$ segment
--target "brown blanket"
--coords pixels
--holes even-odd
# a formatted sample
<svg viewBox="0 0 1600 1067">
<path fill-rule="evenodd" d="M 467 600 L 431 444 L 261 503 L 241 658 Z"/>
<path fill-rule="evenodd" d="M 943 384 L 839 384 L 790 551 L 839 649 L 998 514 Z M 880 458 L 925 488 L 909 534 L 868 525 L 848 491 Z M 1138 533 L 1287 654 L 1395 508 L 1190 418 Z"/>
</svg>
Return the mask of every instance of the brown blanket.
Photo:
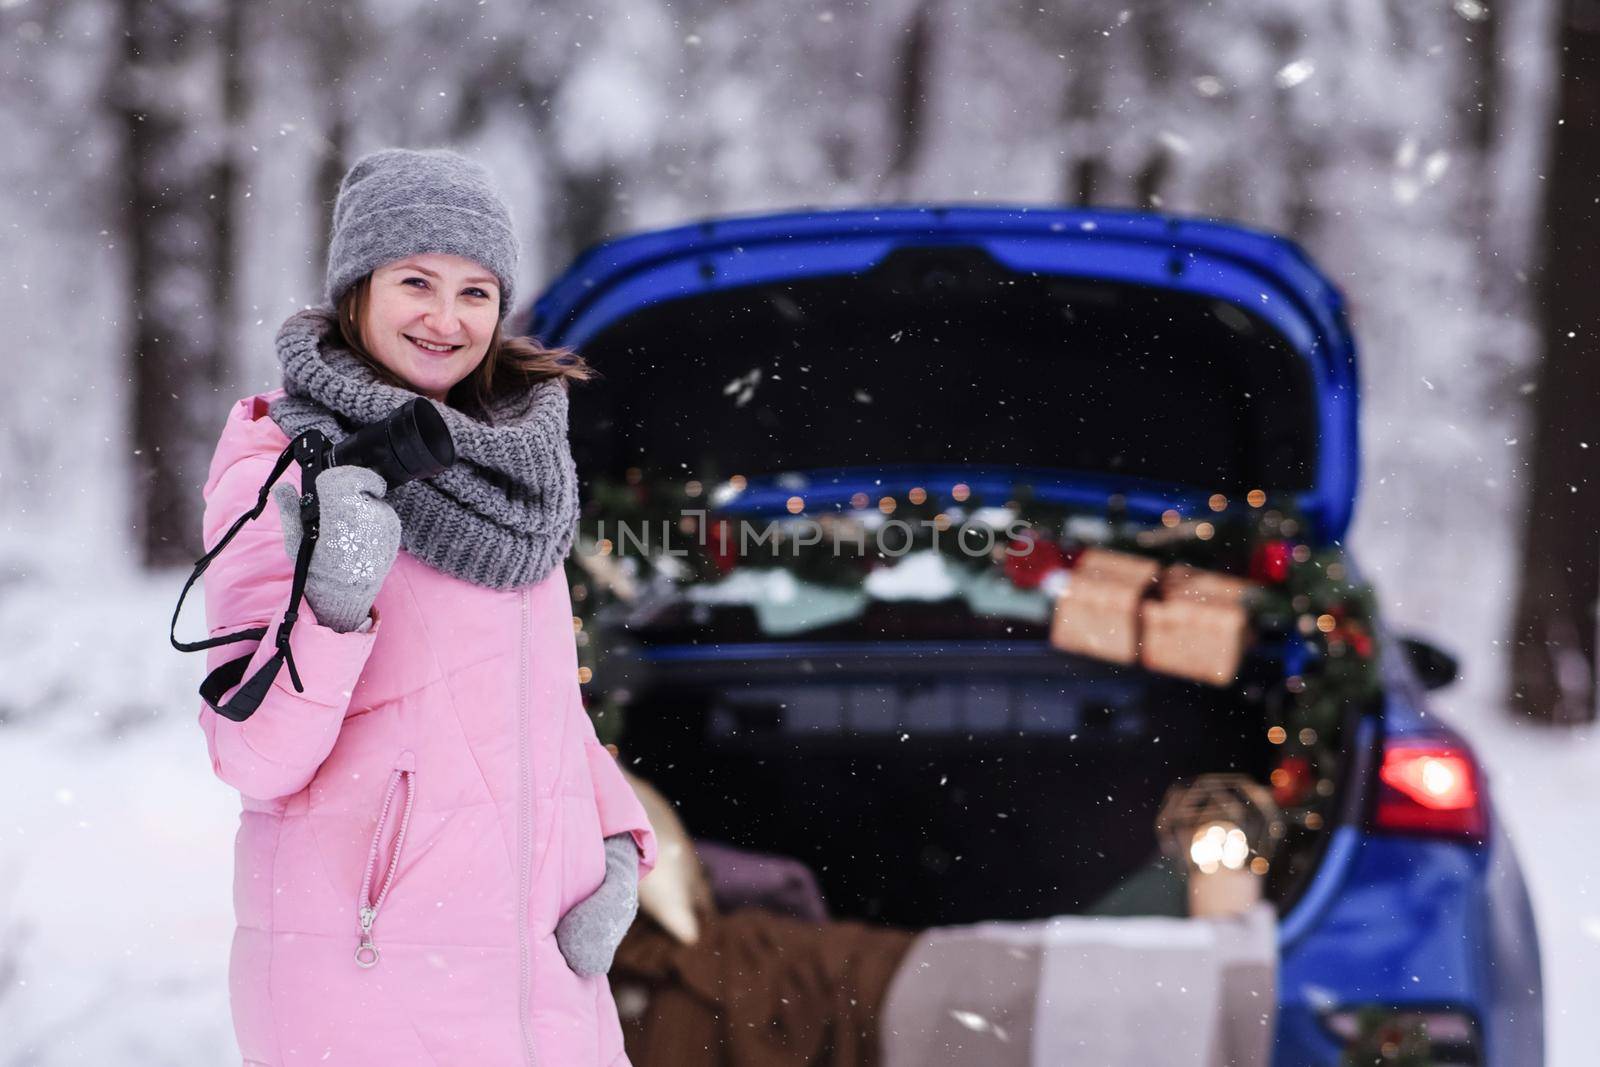
<svg viewBox="0 0 1600 1067">
<path fill-rule="evenodd" d="M 619 945 L 610 975 L 623 1024 L 626 1051 L 635 1067 L 677 1067 L 688 1064 L 733 1067 L 875 1067 L 879 1062 L 878 1018 L 886 990 L 914 937 L 913 932 L 850 921 L 807 922 L 751 908 L 709 918 L 696 945 L 682 945 L 642 915 Z"/>
</svg>

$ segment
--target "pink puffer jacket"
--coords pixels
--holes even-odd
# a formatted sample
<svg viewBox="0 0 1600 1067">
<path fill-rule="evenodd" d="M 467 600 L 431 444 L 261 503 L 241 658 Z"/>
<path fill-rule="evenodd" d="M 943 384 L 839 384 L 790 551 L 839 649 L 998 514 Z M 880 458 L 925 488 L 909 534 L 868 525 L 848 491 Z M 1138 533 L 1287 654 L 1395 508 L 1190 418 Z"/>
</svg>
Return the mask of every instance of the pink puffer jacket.
<svg viewBox="0 0 1600 1067">
<path fill-rule="evenodd" d="M 235 933 L 229 966 L 234 1026 L 246 1065 L 614 1067 L 628 1063 L 607 978 L 582 978 L 568 967 L 552 935 L 559 916 L 598 887 L 604 875 L 604 836 L 630 831 L 639 849 L 641 877 L 655 865 L 656 841 L 643 808 L 596 735 L 580 700 L 572 608 L 562 568 L 533 586 L 501 591 L 475 586 L 422 564 L 402 549 L 377 598 L 371 632 L 339 633 L 319 624 L 305 601 L 290 642 L 305 691 L 297 694 L 284 667 L 254 716 L 238 724 L 202 705 L 200 719 L 216 774 L 241 792 L 243 809 L 235 846 Z M 293 578 L 275 502 L 269 502 L 206 571 L 203 587 L 210 635 L 268 625 L 245 677 L 269 657 Z M 277 391 L 239 400 L 226 422 L 205 486 L 204 544 L 212 547 L 236 518 L 250 509 L 287 439 L 266 412 Z M 247 652 L 247 643 L 208 649 L 208 670 Z M 300 469 L 293 463 L 284 477 L 299 487 Z"/>
</svg>

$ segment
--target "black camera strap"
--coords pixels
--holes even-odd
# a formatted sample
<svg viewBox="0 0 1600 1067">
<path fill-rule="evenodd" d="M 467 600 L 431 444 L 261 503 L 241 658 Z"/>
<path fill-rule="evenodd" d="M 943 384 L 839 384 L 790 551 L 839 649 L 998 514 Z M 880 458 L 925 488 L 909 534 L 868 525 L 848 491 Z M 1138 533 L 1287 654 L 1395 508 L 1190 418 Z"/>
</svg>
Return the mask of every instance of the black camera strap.
<svg viewBox="0 0 1600 1067">
<path fill-rule="evenodd" d="M 304 493 L 300 499 L 302 536 L 296 560 L 289 604 L 275 638 L 277 651 L 225 704 L 219 702 L 222 695 L 240 682 L 255 652 L 233 659 L 211 672 L 198 689 L 207 704 L 220 716 L 242 723 L 260 706 L 280 668 L 287 664 L 295 692 L 305 691 L 290 648 L 290 636 L 296 620 L 319 527 L 319 510 L 315 493 L 315 475 L 318 471 L 316 439 L 325 440 L 318 431 L 310 430 L 294 439 L 280 456 L 261 489 L 256 507 L 240 516 L 212 549 L 200 558 L 185 585 L 175 609 L 169 635 L 174 648 L 188 653 L 240 641 L 261 641 L 270 627 L 258 626 L 194 642 L 181 642 L 174 635 L 182 604 L 190 588 L 246 523 L 260 516 L 268 503 L 272 486 L 296 459 L 302 464 Z"/>
</svg>

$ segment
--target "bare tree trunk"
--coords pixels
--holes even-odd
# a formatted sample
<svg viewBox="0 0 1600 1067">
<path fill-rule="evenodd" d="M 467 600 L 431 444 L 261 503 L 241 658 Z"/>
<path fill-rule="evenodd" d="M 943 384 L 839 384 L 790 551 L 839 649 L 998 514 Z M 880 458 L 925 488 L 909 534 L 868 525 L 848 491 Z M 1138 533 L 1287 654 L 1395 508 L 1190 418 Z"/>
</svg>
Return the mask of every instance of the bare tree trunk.
<svg viewBox="0 0 1600 1067">
<path fill-rule="evenodd" d="M 1094 125 L 1096 113 L 1100 105 L 1101 73 L 1097 68 L 1074 65 L 1070 75 L 1064 105 L 1064 124 L 1068 132 L 1064 149 L 1071 162 L 1066 172 L 1066 186 L 1062 191 L 1062 199 L 1079 208 L 1099 205 L 1103 197 L 1107 167 L 1103 157 L 1095 147 L 1088 144 L 1083 132 Z"/>
<path fill-rule="evenodd" d="M 237 345 L 236 314 L 239 302 L 239 272 L 234 269 L 238 237 L 235 220 L 244 167 L 237 148 L 245 128 L 250 104 L 249 85 L 244 55 L 249 11 L 248 0 L 224 0 L 220 18 L 221 109 L 211 217 L 216 237 L 217 269 L 212 273 L 215 318 L 218 347 L 216 354 L 219 372 L 230 365 L 229 355 Z"/>
<path fill-rule="evenodd" d="M 120 121 L 123 133 L 121 171 L 132 326 L 130 350 L 133 412 L 135 525 L 145 566 L 190 562 L 200 552 L 200 494 L 217 425 L 215 400 L 225 369 L 226 306 L 231 230 L 218 216 L 227 210 L 229 172 L 199 129 L 209 116 L 196 115 L 183 89 L 204 71 L 209 25 L 189 8 L 162 0 L 119 0 L 123 48 L 119 67 L 108 80 L 107 105 Z"/>
<path fill-rule="evenodd" d="M 319 16 L 300 11 L 297 3 L 288 17 L 316 17 L 322 26 L 308 42 L 311 67 L 318 72 L 325 136 L 314 174 L 315 234 L 312 261 L 320 266 L 325 263 L 332 232 L 332 214 L 340 183 L 349 163 L 349 144 L 352 127 L 350 101 L 345 94 L 350 72 L 360 70 L 359 42 L 363 36 L 359 5 L 341 1 L 324 6 Z M 321 281 L 320 268 L 315 276 Z M 319 283 L 317 301 L 321 299 Z"/>
<path fill-rule="evenodd" d="M 622 181 L 617 166 L 608 161 L 603 161 L 594 167 L 580 170 L 565 168 L 556 172 L 556 210 L 549 225 L 548 238 L 555 262 L 568 262 L 590 245 L 612 234 L 616 204 L 615 193 Z"/>
<path fill-rule="evenodd" d="M 1600 171 L 1600 0 L 1569 0 L 1560 31 L 1558 122 L 1546 196 L 1546 254 L 1539 281 L 1539 311 L 1543 350 L 1536 391 L 1530 489 L 1513 644 L 1509 703 L 1518 713 L 1559 723 L 1587 722 L 1595 718 L 1596 607 L 1600 592 L 1600 482 L 1593 477 L 1600 452 L 1596 413 L 1600 408 L 1600 302 L 1594 298 L 1593 267 L 1600 262 L 1600 230 L 1596 229 L 1595 183 Z"/>
<path fill-rule="evenodd" d="M 922 149 L 927 103 L 927 81 L 932 64 L 932 17 L 926 4 L 921 4 L 913 13 L 905 29 L 905 41 L 896 54 L 897 66 L 894 100 L 891 110 L 895 140 L 880 188 L 882 195 L 906 200 L 915 164 Z"/>
<path fill-rule="evenodd" d="M 313 263 L 325 265 L 332 234 L 332 215 L 342 177 L 347 168 L 348 144 L 350 129 L 348 117 L 334 105 L 335 110 L 329 118 L 326 141 L 316 167 L 314 193 L 316 201 L 316 241 L 313 253 Z M 319 286 L 318 301 L 322 298 Z"/>
</svg>

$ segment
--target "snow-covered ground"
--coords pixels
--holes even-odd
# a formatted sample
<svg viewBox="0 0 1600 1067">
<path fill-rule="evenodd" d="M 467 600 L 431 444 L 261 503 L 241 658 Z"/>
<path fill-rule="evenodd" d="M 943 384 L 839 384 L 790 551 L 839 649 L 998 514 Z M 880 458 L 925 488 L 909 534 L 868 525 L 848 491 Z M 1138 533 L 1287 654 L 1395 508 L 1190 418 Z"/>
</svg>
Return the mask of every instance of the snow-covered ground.
<svg viewBox="0 0 1600 1067">
<path fill-rule="evenodd" d="M 0 592 L 0 721 L 0 1016 L 0 1066 L 71 1064 L 212 1065 L 238 1062 L 227 995 L 227 959 L 232 930 L 232 834 L 238 819 L 238 794 L 213 776 L 196 719 L 203 653 L 183 657 L 167 643 L 167 625 L 186 574 L 167 573 L 103 588 L 46 582 L 12 584 Z M 198 585 L 186 603 L 180 640 L 203 636 Z"/>
<path fill-rule="evenodd" d="M 1585 1067 L 1594 1063 L 1594 990 L 1600 975 L 1600 850 L 1593 847 L 1596 784 L 1600 782 L 1600 728 L 1550 729 L 1512 718 L 1495 706 L 1451 706 L 1446 695 L 1440 697 L 1445 715 L 1468 737 L 1485 765 L 1498 816 L 1508 828 L 1529 884 L 1539 931 L 1546 999 L 1548 1067 Z"/>
<path fill-rule="evenodd" d="M 212 776 L 196 719 L 202 654 L 183 656 L 170 648 L 165 631 L 186 573 L 169 572 L 100 587 L 35 580 L 11 584 L 0 598 L 0 1007 L 0 1067 L 117 1063 L 154 1067 L 207 1067 L 236 1061 L 225 973 L 231 930 L 231 839 L 237 817 L 237 796 Z M 1574 804 L 1600 781 L 1600 731 L 1554 732 L 1513 722 L 1486 703 L 1456 705 L 1440 703 L 1478 746 L 1532 886 L 1545 962 L 1551 1067 L 1578 1067 L 1592 1062 L 1592 990 L 1600 969 L 1600 851 L 1591 848 L 1593 805 Z M 190 641 L 204 630 L 193 593 L 177 632 Z"/>
</svg>

